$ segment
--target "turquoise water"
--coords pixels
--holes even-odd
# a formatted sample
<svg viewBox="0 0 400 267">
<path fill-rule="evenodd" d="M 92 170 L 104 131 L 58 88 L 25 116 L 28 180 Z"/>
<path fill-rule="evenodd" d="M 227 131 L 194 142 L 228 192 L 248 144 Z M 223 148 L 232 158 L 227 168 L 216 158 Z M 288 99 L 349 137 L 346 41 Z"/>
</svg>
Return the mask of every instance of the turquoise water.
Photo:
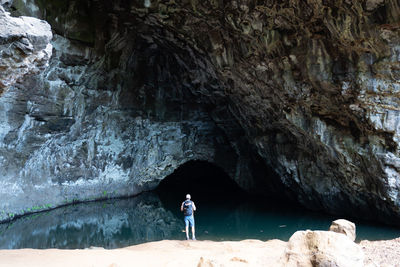
<svg viewBox="0 0 400 267">
<path fill-rule="evenodd" d="M 0 224 L 0 249 L 29 248 L 81 248 L 96 247 L 115 248 L 153 241 L 168 239 L 182 240 L 186 235 L 182 232 L 184 225 L 179 209 L 181 202 L 176 200 L 160 199 L 156 193 L 146 193 L 134 198 L 86 203 L 63 207 L 50 211 L 23 217 L 6 224 Z M 297 207 L 277 206 L 273 202 L 247 201 L 243 202 L 238 200 L 231 202 L 221 199 L 210 201 L 194 200 L 199 211 L 195 212 L 197 240 L 214 240 L 218 241 L 227 240 L 257 239 L 264 240 L 275 239 L 288 240 L 295 231 L 308 229 L 313 230 L 327 230 L 333 220 L 339 217 L 315 213 L 303 210 Z M 357 231 L 357 239 L 367 239 L 371 240 L 392 239 L 400 236 L 400 229 L 377 224 L 356 221 Z"/>
</svg>

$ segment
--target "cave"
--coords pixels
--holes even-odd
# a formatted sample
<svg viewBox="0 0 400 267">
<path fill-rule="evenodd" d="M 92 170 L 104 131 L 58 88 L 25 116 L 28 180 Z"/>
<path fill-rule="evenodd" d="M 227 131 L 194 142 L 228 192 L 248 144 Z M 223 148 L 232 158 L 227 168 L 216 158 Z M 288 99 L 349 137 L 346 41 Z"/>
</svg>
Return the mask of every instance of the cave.
<svg viewBox="0 0 400 267">
<path fill-rule="evenodd" d="M 23 1 L 2 1 L 0 14 L 6 33 L 0 36 L 0 47 L 5 51 L 0 60 L 0 108 L 1 198 L 9 201 L 1 204 L 0 221 L 31 212 L 33 207 L 42 210 L 79 201 L 132 196 L 164 186 L 171 173 L 199 172 L 198 162 L 217 165 L 247 193 L 292 199 L 311 209 L 344 215 L 349 214 L 399 224 L 400 190 L 400 162 L 397 59 L 398 17 L 388 3 L 361 5 L 349 1 L 344 9 L 337 3 L 306 4 L 300 1 L 290 1 L 284 4 L 239 4 L 235 1 L 76 1 Z M 29 22 L 13 17 L 21 15 L 35 17 Z M 351 37 L 345 35 L 349 23 L 354 26 Z M 320 10 L 327 10 L 327 14 L 321 15 Z"/>
<path fill-rule="evenodd" d="M 66 245 L 67 238 L 84 247 L 95 247 L 89 239 L 104 240 L 106 245 L 116 244 L 114 237 L 123 239 L 130 234 L 142 243 L 162 239 L 181 239 L 184 227 L 180 205 L 189 192 L 199 211 L 195 213 L 197 237 L 206 240 L 219 236 L 220 240 L 276 238 L 266 236 L 266 230 L 289 233 L 302 229 L 314 229 L 322 217 L 350 219 L 356 223 L 359 235 L 363 222 L 380 221 L 377 232 L 382 232 L 382 224 L 400 225 L 400 0 L 331 1 L 319 0 L 298 1 L 286 0 L 244 1 L 128 0 L 0 0 L 0 200 L 0 246 L 12 246 L 41 240 L 52 248 Z M 307 263 L 336 263 L 323 256 L 347 253 L 358 260 L 357 266 L 369 259 L 344 246 L 346 241 L 334 242 L 331 236 L 335 235 L 352 242 L 341 234 L 329 233 L 321 244 L 320 231 L 305 231 L 304 242 L 295 233 L 278 259 L 297 262 L 296 248 L 311 256 Z M 263 261 L 272 259 L 253 239 L 237 257 L 217 252 L 231 264 L 254 263 L 252 244 L 260 249 Z M 198 266 L 214 263 L 211 253 L 200 258 Z M 175 248 L 192 247 L 190 243 L 180 243 Z M 308 218 L 313 222 L 310 227 L 301 224 Z M 231 252 L 233 243 L 222 242 Z M 361 242 L 357 248 L 369 255 Z M 354 239 L 354 228 L 351 223 L 350 239 Z M 86 236 L 79 234 L 81 229 L 87 232 Z"/>
<path fill-rule="evenodd" d="M 249 195 L 235 182 L 232 179 L 223 169 L 212 163 L 205 161 L 195 160 L 193 161 L 188 161 L 180 166 L 171 174 L 162 180 L 155 190 L 161 199 L 169 198 L 177 203 L 181 203 L 185 198 L 186 194 L 191 194 L 193 201 L 200 202 L 214 202 L 220 200 L 231 203 L 240 202 Z"/>
<path fill-rule="evenodd" d="M 154 191 L 159 197 L 165 208 L 171 211 L 176 215 L 180 215 L 179 208 L 180 203 L 185 199 L 186 194 L 191 194 L 192 200 L 199 206 L 205 207 L 217 210 L 234 209 L 243 205 L 250 205 L 258 207 L 265 210 L 289 210 L 302 209 L 298 202 L 289 196 L 271 169 L 258 165 L 253 161 L 253 165 L 250 166 L 252 173 L 250 174 L 254 179 L 255 186 L 248 188 L 240 186 L 223 168 L 219 167 L 216 163 L 212 163 L 205 160 L 191 160 L 181 165 L 161 181 Z"/>
</svg>

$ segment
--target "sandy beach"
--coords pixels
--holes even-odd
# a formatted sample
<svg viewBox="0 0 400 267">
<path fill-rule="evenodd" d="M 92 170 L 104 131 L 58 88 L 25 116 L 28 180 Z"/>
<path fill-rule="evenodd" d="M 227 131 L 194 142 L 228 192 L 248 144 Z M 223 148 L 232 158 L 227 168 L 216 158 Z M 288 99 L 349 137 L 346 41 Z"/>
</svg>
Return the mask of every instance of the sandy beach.
<svg viewBox="0 0 400 267">
<path fill-rule="evenodd" d="M 177 241 L 163 240 L 165 241 L 152 242 L 120 249 L 106 250 L 102 248 L 94 248 L 82 250 L 66 250 L 52 249 L 40 250 L 32 249 L 10 250 L 4 250 L 0 251 L 0 266 L 39 266 L 43 267 L 58 266 L 94 266 L 98 267 L 107 266 L 206 266 L 214 266 L 211 264 L 226 264 L 229 266 L 241 266 L 245 265 L 256 266 L 263 266 L 267 262 L 273 264 L 278 262 L 286 243 L 279 240 L 273 240 L 265 242 L 254 240 L 246 240 L 238 242 L 189 241 Z"/>
<path fill-rule="evenodd" d="M 164 241 L 152 242 L 124 248 L 108 250 L 101 248 L 93 248 L 81 250 L 69 250 L 51 249 L 39 250 L 35 249 L 5 250 L 0 250 L 0 266 L 39 266 L 43 267 L 66 266 L 98 267 L 135 266 L 238 266 L 288 266 L 281 263 L 285 261 L 287 249 L 286 242 L 279 240 L 270 240 L 265 242 L 257 240 L 229 241 L 225 242 L 203 241 L 187 241 L 165 240 Z M 365 254 L 365 266 L 399 266 L 400 254 L 400 238 L 392 240 L 380 241 L 363 241 L 359 243 Z"/>
</svg>

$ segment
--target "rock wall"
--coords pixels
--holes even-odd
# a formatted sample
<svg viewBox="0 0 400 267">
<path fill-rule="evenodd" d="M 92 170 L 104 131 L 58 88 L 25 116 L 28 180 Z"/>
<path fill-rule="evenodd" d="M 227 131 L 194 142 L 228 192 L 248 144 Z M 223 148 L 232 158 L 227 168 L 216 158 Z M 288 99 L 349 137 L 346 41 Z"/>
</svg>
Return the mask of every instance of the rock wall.
<svg viewBox="0 0 400 267">
<path fill-rule="evenodd" d="M 24 214 L 52 208 L 69 203 L 106 198 L 132 196 L 155 188 L 162 179 L 173 172 L 180 165 L 190 160 L 204 160 L 217 164 L 239 181 L 239 172 L 249 173 L 247 158 L 241 159 L 234 150 L 225 135 L 208 115 L 207 105 L 184 92 L 180 86 L 174 87 L 174 78 L 169 73 L 175 67 L 165 58 L 172 55 L 162 55 L 159 50 L 148 49 L 146 40 L 122 40 L 115 35 L 107 46 L 120 45 L 117 51 L 123 53 L 116 58 L 112 47 L 102 55 L 90 46 L 55 34 L 50 45 L 51 34 L 50 27 L 46 22 L 31 18 L 12 18 L 1 9 L 0 17 L 6 26 L 16 25 L 0 36 L 5 48 L 1 55 L 10 54 L 10 58 L 2 56 L 6 71 L 2 73 L 3 90 L 0 98 L 1 128 L 0 199 L 8 199 L 0 204 L 0 221 Z M 145 62 L 149 57 L 159 65 L 167 63 L 172 65 L 157 70 L 152 68 L 157 66 Z M 26 56 L 24 49 L 29 45 L 31 50 Z M 38 43 L 30 44 L 30 39 Z M 51 59 L 51 46 L 54 50 Z M 177 67 L 175 74 L 181 70 Z"/>
<path fill-rule="evenodd" d="M 13 127 L 7 125 L 4 154 L 15 154 L 16 147 L 20 146 L 21 156 L 8 158 L 16 165 L 4 172 L 2 181 L 10 188 L 26 187 L 12 192 L 21 194 L 11 198 L 27 203 L 27 195 L 39 200 L 45 183 L 53 200 L 76 198 L 100 197 L 100 192 L 120 192 L 115 195 L 133 194 L 154 187 L 157 182 L 186 160 L 205 158 L 221 164 L 244 189 L 270 192 L 284 187 L 286 195 L 313 209 L 323 209 L 329 212 L 379 218 L 396 224 L 399 214 L 399 98 L 399 4 L 396 0 L 376 1 L 309 0 L 305 1 L 49 1 L 38 1 L 15 1 L 10 7 L 14 14 L 29 14 L 47 20 L 57 35 L 53 42 L 56 52 L 47 71 L 38 76 L 30 76 L 3 92 L 0 100 L 9 103 L 24 98 L 26 102 L 10 105 L 17 122 Z M 232 160 L 218 160 L 218 155 L 231 156 Z M 191 138 L 196 142 L 187 142 L 181 133 Z M 35 91 L 34 98 L 25 99 Z M 9 149 L 9 142 L 16 144 Z"/>
</svg>

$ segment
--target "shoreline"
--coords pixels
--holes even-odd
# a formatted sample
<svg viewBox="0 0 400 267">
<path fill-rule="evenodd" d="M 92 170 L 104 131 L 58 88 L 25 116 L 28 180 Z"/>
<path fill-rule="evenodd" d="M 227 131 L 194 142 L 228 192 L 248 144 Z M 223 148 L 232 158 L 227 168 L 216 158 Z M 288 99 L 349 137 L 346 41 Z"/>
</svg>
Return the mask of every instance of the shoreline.
<svg viewBox="0 0 400 267">
<path fill-rule="evenodd" d="M 227 241 L 218 242 L 206 240 L 202 241 L 170 240 L 164 240 L 162 241 L 150 242 L 123 248 L 113 249 L 95 248 L 70 250 L 68 249 L 46 249 L 42 250 L 34 249 L 0 250 L 0 266 L 37 266 L 58 266 L 62 267 L 67 266 L 135 266 L 197 266 L 217 261 L 231 262 L 235 267 L 235 263 L 241 264 L 246 263 L 255 266 L 262 266 L 262 260 L 277 262 L 280 256 L 272 252 L 277 250 L 282 251 L 286 242 L 279 240 L 272 240 L 264 242 L 259 240 Z M 259 255 L 263 255 L 267 249 L 270 255 L 277 255 L 272 259 L 259 259 Z M 249 256 L 254 259 L 249 261 Z"/>
<path fill-rule="evenodd" d="M 200 240 L 196 241 L 176 240 L 166 240 L 151 242 L 115 249 L 107 249 L 95 247 L 84 249 L 28 249 L 0 250 L 0 266 L 40 266 L 44 267 L 51 266 L 105 266 L 109 267 L 124 266 L 216 266 L 224 265 L 229 266 L 292 266 L 284 262 L 288 255 L 294 255 L 293 250 L 288 254 L 288 242 L 276 239 L 265 241 L 248 239 L 239 241 L 220 241 Z M 354 243 L 343 234 L 331 233 L 347 239 L 355 245 L 360 247 L 365 255 L 363 266 L 397 266 L 400 261 L 400 238 L 389 240 L 374 241 L 364 240 Z M 319 231 L 317 232 L 330 233 L 327 231 Z M 311 230 L 306 233 L 316 233 Z"/>
</svg>

